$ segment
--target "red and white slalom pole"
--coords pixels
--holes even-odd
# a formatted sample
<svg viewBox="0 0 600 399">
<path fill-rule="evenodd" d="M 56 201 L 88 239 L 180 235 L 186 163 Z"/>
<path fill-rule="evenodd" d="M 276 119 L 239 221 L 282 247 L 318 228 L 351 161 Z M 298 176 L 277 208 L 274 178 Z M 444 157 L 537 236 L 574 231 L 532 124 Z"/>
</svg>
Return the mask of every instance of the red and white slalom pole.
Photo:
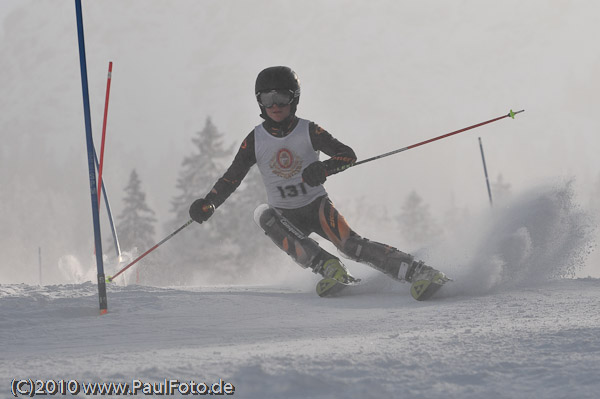
<svg viewBox="0 0 600 399">
<path fill-rule="evenodd" d="M 101 196 L 103 192 L 104 195 L 105 203 L 112 232 L 114 244 L 118 260 L 121 256 L 121 252 L 116 230 L 113 219 L 104 182 L 102 175 L 104 162 L 105 144 L 107 121 L 109 99 L 112 74 L 112 61 L 109 62 L 107 82 L 104 112 L 102 132 L 101 149 L 100 160 L 99 162 L 94 146 L 94 158 L 98 172 L 97 191 L 98 205 L 100 210 Z"/>
<path fill-rule="evenodd" d="M 113 64 L 111 60 L 109 63 L 107 81 L 104 112 L 103 120 L 102 135 L 99 166 L 98 169 L 98 187 L 97 191 L 98 195 L 98 204 L 101 200 L 102 178 L 103 165 L 104 155 L 105 143 L 107 120 L 111 81 L 112 69 Z"/>
</svg>

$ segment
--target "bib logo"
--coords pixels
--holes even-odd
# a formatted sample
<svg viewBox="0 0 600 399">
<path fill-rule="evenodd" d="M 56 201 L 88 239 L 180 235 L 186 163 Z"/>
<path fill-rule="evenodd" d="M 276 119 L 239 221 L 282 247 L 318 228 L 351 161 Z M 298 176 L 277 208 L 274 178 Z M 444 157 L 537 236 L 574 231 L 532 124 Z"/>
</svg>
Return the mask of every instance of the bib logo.
<svg viewBox="0 0 600 399">
<path fill-rule="evenodd" d="M 288 179 L 292 177 L 300 172 L 302 168 L 302 159 L 295 153 L 285 148 L 282 148 L 275 154 L 271 160 L 269 165 L 273 173 L 278 176 Z"/>
</svg>

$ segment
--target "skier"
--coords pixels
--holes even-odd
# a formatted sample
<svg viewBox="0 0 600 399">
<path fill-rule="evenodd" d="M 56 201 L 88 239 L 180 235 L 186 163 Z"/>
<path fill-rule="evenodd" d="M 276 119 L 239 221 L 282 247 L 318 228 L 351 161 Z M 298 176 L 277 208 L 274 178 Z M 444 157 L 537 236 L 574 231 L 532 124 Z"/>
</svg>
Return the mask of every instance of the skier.
<svg viewBox="0 0 600 399">
<path fill-rule="evenodd" d="M 287 66 L 273 66 L 265 69 L 258 74 L 255 86 L 255 94 L 264 122 L 253 129 L 243 141 L 231 165 L 206 196 L 193 202 L 189 211 L 191 218 L 198 223 L 208 220 L 217 208 L 234 192 L 253 165 L 257 164 L 267 191 L 268 205 L 262 205 L 255 211 L 255 220 L 270 238 L 302 267 L 308 268 L 324 277 L 317 285 L 317 293 L 321 296 L 331 295 L 347 285 L 358 281 L 348 271 L 339 258 L 321 248 L 309 235 L 315 233 L 330 241 L 345 255 L 351 259 L 365 263 L 397 280 L 424 283 L 411 291 L 416 300 L 425 292 L 432 281 L 437 283 L 438 287 L 445 282 L 444 274 L 416 260 L 410 255 L 390 246 L 363 238 L 350 228 L 345 219 L 333 205 L 323 185 L 331 171 L 338 171 L 350 166 L 356 161 L 357 157 L 351 148 L 337 140 L 328 132 L 315 123 L 295 116 L 300 97 L 300 84 L 297 74 Z M 331 157 L 327 160 L 319 161 L 320 150 Z"/>
</svg>

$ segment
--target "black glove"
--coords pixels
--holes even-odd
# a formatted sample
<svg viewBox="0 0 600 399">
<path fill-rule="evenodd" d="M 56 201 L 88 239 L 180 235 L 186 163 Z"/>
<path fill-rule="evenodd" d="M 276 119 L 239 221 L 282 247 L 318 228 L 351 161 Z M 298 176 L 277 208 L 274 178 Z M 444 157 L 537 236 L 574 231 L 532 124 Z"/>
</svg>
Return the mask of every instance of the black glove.
<svg viewBox="0 0 600 399">
<path fill-rule="evenodd" d="M 209 200 L 202 198 L 203 199 L 198 199 L 194 201 L 190 207 L 189 212 L 190 218 L 197 222 L 201 223 L 209 219 L 212 214 L 214 213 L 215 209 L 214 205 Z"/>
<path fill-rule="evenodd" d="M 327 175 L 327 170 L 324 164 L 320 161 L 316 161 L 307 166 L 304 170 L 302 174 L 303 181 L 307 183 L 309 186 L 314 187 L 322 184 L 326 181 Z"/>
</svg>

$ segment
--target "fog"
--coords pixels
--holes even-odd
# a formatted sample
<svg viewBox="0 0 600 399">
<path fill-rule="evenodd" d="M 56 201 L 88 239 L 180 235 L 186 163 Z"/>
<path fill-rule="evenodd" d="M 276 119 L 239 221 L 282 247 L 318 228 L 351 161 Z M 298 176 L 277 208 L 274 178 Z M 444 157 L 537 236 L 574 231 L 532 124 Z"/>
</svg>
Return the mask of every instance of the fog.
<svg viewBox="0 0 600 399">
<path fill-rule="evenodd" d="M 171 232 L 160 229 L 167 220 L 181 162 L 190 150 L 191 139 L 209 116 L 231 145 L 239 143 L 260 120 L 253 90 L 256 73 L 270 65 L 288 65 L 298 73 L 303 88 L 297 116 L 315 121 L 353 149 L 361 160 L 520 109 L 527 112 L 459 135 L 351 169 L 328 179 L 327 191 L 352 224 L 352 212 L 344 212 L 344 204 L 362 197 L 372 206 L 394 214 L 413 189 L 429 204 L 434 217 L 440 217 L 451 207 L 465 208 L 475 215 L 486 212 L 489 207 L 477 137 L 482 137 L 491 181 L 501 176 L 515 194 L 539 184 L 560 184 L 572 180 L 581 206 L 591 214 L 598 211 L 600 190 L 599 131 L 600 55 L 594 38 L 599 36 L 600 3 L 593 1 L 378 1 L 267 1 L 238 2 L 212 1 L 107 1 L 83 1 L 83 10 L 94 140 L 99 151 L 108 61 L 114 62 L 103 175 L 115 216 L 122 208 L 123 189 L 133 167 L 138 171 L 148 201 L 159 221 L 157 240 Z M 39 0 L 19 3 L 2 14 L 0 47 L 0 283 L 38 283 L 38 250 L 41 246 L 47 283 L 63 282 L 58 272 L 59 260 L 72 255 L 84 263 L 92 263 L 93 236 L 74 1 Z M 597 253 L 587 260 L 586 273 L 600 276 Z M 103 225 L 104 242 L 110 233 Z"/>
</svg>

